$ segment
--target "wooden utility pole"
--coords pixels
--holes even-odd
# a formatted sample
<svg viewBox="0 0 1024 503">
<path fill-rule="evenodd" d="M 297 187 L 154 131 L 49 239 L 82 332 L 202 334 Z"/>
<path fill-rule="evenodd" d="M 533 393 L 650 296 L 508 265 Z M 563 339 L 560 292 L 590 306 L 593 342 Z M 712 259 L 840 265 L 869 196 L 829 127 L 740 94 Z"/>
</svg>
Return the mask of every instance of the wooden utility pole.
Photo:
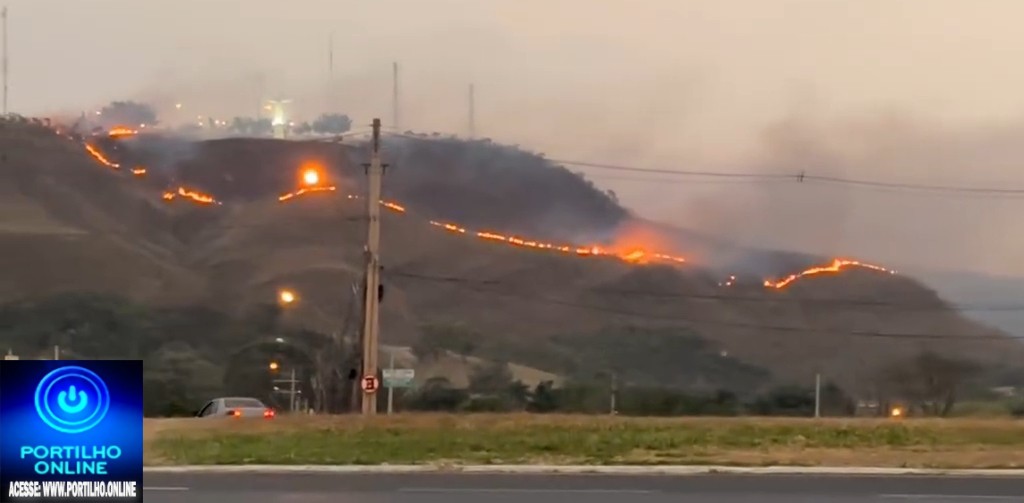
<svg viewBox="0 0 1024 503">
<path fill-rule="evenodd" d="M 3 84 L 3 95 L 2 110 L 5 117 L 8 113 L 8 42 L 7 27 L 8 13 L 7 8 L 5 5 L 2 9 L 2 27 L 3 47 L 2 62 Z"/>
<path fill-rule="evenodd" d="M 368 183 L 368 237 L 366 247 L 366 285 L 364 291 L 364 322 L 362 342 L 363 357 L 362 362 L 362 380 L 371 376 L 376 380 L 378 372 L 378 350 L 380 271 L 379 247 L 380 243 L 381 186 L 384 167 L 380 159 L 380 119 L 374 119 L 372 126 L 372 144 L 371 161 L 367 167 Z M 376 390 L 362 392 L 362 415 L 375 415 L 377 410 Z"/>
<path fill-rule="evenodd" d="M 476 138 L 475 110 L 475 86 L 470 83 L 468 93 L 468 134 L 470 138 Z"/>
<path fill-rule="evenodd" d="M 392 108 L 393 117 L 392 118 L 393 123 L 392 126 L 396 132 L 401 132 L 399 118 L 400 120 L 399 109 L 399 70 L 397 62 L 393 62 L 393 85 Z"/>
</svg>

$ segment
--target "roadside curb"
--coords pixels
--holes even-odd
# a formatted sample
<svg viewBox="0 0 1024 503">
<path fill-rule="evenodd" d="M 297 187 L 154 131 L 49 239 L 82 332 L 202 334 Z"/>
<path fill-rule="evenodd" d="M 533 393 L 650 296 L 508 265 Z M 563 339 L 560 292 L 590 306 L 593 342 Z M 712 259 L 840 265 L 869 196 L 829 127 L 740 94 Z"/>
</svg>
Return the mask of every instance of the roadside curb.
<svg viewBox="0 0 1024 503">
<path fill-rule="evenodd" d="M 581 474 L 630 475 L 667 475 L 686 476 L 724 474 L 767 475 L 842 475 L 865 476 L 913 476 L 992 477 L 1024 478 L 1024 469 L 930 469 L 851 467 L 799 467 L 781 466 L 759 467 L 711 466 L 579 465 L 346 465 L 195 465 L 191 466 L 152 466 L 144 468 L 144 473 L 155 474 L 205 474 L 262 473 L 359 474 L 467 473 L 484 474 Z"/>
</svg>

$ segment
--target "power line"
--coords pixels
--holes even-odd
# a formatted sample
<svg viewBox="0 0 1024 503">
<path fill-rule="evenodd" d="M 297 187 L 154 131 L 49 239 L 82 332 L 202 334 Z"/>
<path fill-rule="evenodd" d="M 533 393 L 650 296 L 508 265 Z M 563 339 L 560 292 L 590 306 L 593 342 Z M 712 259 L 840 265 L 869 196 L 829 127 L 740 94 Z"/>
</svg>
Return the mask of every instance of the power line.
<svg viewBox="0 0 1024 503">
<path fill-rule="evenodd" d="M 389 275 L 429 281 L 438 281 L 464 287 L 478 293 L 487 293 L 515 298 L 532 302 L 591 310 L 606 313 L 640 318 L 682 322 L 695 324 L 721 326 L 746 329 L 798 333 L 830 333 L 855 337 L 898 339 L 947 340 L 979 340 L 1008 341 L 1024 339 L 1020 336 L 992 334 L 946 334 L 898 333 L 856 330 L 840 330 L 824 328 L 812 328 L 774 325 L 716 320 L 705 320 L 686 317 L 637 312 L 609 307 L 551 298 L 531 293 L 523 293 L 472 288 L 471 284 L 459 278 L 441 278 L 405 273 L 396 274 L 390 271 Z"/>
<path fill-rule="evenodd" d="M 656 292 L 628 289 L 602 288 L 588 291 L 587 293 L 607 295 L 633 296 L 662 299 L 764 303 L 771 304 L 804 304 L 861 307 L 898 308 L 908 311 L 946 311 L 951 310 L 974 311 L 1024 311 L 1024 304 L 951 304 L 938 302 L 926 303 L 909 303 L 850 298 L 816 298 L 785 296 L 787 297 L 776 297 L 782 292 L 765 290 L 765 296 L 751 296 L 712 294 L 699 294 Z M 398 271 L 390 271 L 391 275 L 431 281 L 486 285 L 523 286 L 527 285 L 510 283 L 500 280 L 487 280 L 440 276 L 434 276 Z"/>
<path fill-rule="evenodd" d="M 944 304 L 936 302 L 928 303 L 900 303 L 867 299 L 847 299 L 805 298 L 787 296 L 773 298 L 769 296 L 748 297 L 733 295 L 693 294 L 614 289 L 600 289 L 591 293 L 643 296 L 651 298 L 697 300 L 715 300 L 737 302 L 809 304 L 824 305 L 842 305 L 868 307 L 901 308 L 910 311 L 943 311 L 949 309 L 964 311 L 1024 311 L 1024 304 Z M 280 225 L 268 223 L 250 224 L 211 224 L 208 229 L 203 229 L 200 234 L 209 232 L 242 229 L 283 229 Z M 333 222 L 367 222 L 367 215 L 347 215 L 343 212 L 334 216 Z M 474 282 L 481 284 L 500 284 L 501 282 L 489 280 L 478 280 L 462 278 L 447 278 L 453 281 Z M 99 234 L 126 235 L 135 235 L 128 232 L 116 232 L 106 231 Z M 424 221 L 426 219 L 407 209 L 402 214 L 412 215 Z M 769 292 L 769 295 L 779 295 L 779 292 Z M 430 277 L 435 280 L 442 280 L 446 278 Z"/>
<path fill-rule="evenodd" d="M 995 194 L 1024 195 L 1024 189 L 1012 188 L 974 187 L 947 185 L 936 185 L 857 179 L 837 176 L 796 173 L 787 174 L 777 173 L 729 172 L 660 169 L 557 159 L 548 159 L 552 162 L 561 164 L 619 171 L 661 174 L 677 176 L 691 176 L 721 178 L 738 178 L 750 180 L 784 180 L 800 182 L 815 182 L 883 188 L 947 192 L 960 192 L 984 194 Z"/>
<path fill-rule="evenodd" d="M 802 183 L 806 182 L 878 188 L 896 189 L 931 192 L 997 195 L 1024 196 L 1024 188 L 981 187 L 960 185 L 941 185 L 861 179 L 830 175 L 820 175 L 806 172 L 784 173 L 736 172 L 651 168 L 618 164 L 602 163 L 554 158 L 544 158 L 552 163 L 564 165 L 627 172 L 668 175 L 676 177 L 699 177 L 720 178 L 744 180 L 748 182 L 783 181 Z M 421 140 L 431 138 L 399 133 L 392 136 Z M 669 182 L 669 180 L 655 180 L 659 182 Z"/>
</svg>

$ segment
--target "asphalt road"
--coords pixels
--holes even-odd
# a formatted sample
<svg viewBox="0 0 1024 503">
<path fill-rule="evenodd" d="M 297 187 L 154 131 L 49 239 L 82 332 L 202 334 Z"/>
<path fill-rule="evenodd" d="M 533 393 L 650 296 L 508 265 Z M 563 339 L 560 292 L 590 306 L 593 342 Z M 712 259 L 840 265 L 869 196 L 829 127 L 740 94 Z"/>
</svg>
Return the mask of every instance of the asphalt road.
<svg viewBox="0 0 1024 503">
<path fill-rule="evenodd" d="M 387 475 L 291 474 L 146 474 L 144 483 L 146 503 L 476 503 L 480 502 L 575 503 L 823 503 L 912 502 L 933 503 L 1024 502 L 1024 478 L 880 477 L 839 476 L 735 475 L 665 476 L 433 474 Z"/>
</svg>

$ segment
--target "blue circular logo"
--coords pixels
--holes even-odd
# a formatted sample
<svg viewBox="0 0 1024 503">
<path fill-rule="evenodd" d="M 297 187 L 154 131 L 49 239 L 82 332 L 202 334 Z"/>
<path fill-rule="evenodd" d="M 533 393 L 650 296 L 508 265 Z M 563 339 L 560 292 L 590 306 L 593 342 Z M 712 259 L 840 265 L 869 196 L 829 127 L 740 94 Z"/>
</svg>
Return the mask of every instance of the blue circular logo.
<svg viewBox="0 0 1024 503">
<path fill-rule="evenodd" d="M 56 369 L 45 375 L 36 388 L 34 401 L 37 413 L 44 423 L 59 432 L 71 434 L 81 433 L 92 429 L 102 421 L 107 414 L 110 404 L 109 390 L 103 380 L 94 372 L 78 366 L 68 366 Z"/>
</svg>

